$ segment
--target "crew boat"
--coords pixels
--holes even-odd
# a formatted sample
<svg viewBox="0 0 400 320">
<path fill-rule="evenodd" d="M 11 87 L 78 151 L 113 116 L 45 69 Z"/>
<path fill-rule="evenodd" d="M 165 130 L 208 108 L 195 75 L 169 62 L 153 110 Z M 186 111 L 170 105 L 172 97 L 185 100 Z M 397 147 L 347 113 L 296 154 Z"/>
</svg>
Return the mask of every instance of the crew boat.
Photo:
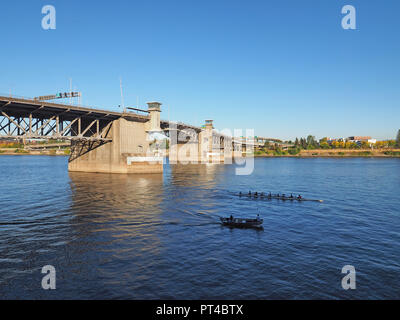
<svg viewBox="0 0 400 320">
<path fill-rule="evenodd" d="M 225 217 L 220 217 L 220 218 L 222 225 L 231 227 L 246 228 L 262 228 L 263 220 L 262 218 L 261 220 L 258 214 L 256 219 L 238 218 L 234 218 L 231 214 L 231 216 L 227 218 Z"/>
</svg>

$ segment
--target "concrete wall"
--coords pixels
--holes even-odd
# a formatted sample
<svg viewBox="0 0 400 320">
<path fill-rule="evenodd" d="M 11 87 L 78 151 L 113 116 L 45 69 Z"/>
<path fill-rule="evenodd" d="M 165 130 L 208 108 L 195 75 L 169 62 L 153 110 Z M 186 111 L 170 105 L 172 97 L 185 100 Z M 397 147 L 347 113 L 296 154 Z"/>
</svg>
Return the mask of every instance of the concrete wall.
<svg viewBox="0 0 400 320">
<path fill-rule="evenodd" d="M 212 131 L 212 127 L 208 126 L 205 130 L 201 131 L 198 135 L 198 143 L 182 143 L 174 144 L 171 142 L 169 153 L 169 157 L 170 163 L 181 163 L 185 164 L 189 162 L 193 164 L 198 163 L 224 163 L 228 164 L 233 163 L 233 157 L 241 157 L 241 151 L 233 152 L 232 139 L 228 137 L 221 138 L 221 136 Z"/>
<path fill-rule="evenodd" d="M 69 171 L 82 172 L 124 173 L 162 173 L 163 169 L 162 163 L 136 162 L 135 161 L 128 164 L 128 157 L 148 157 L 153 155 L 149 153 L 149 140 L 147 142 L 146 123 L 131 121 L 122 118 L 113 122 L 108 136 L 112 141 L 99 146 L 95 144 L 91 146 L 81 142 L 72 142 L 71 154 L 68 167 Z"/>
<path fill-rule="evenodd" d="M 69 164 L 69 171 L 114 173 L 162 173 L 163 169 L 162 158 L 156 157 L 154 153 L 150 150 L 150 143 L 152 142 L 147 140 L 149 131 L 159 130 L 159 119 L 160 111 L 155 107 L 149 108 L 151 115 L 149 121 L 143 122 L 121 118 L 113 122 L 107 138 L 113 139 L 112 141 L 101 145 L 97 143 L 88 144 L 87 142 L 77 141 L 72 142 Z M 206 128 L 198 134 L 198 139 L 185 143 L 170 143 L 169 158 L 171 164 L 178 163 L 182 164 L 215 163 L 224 163 L 228 164 L 233 163 L 233 156 L 242 156 L 240 151 L 233 152 L 232 141 L 229 137 L 224 137 L 218 134 L 213 130 L 212 122 L 206 123 Z"/>
</svg>

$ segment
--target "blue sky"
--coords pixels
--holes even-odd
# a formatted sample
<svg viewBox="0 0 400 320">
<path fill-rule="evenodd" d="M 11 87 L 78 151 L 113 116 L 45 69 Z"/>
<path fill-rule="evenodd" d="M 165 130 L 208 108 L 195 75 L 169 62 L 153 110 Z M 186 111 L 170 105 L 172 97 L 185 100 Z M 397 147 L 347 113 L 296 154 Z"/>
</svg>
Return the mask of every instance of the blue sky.
<svg viewBox="0 0 400 320">
<path fill-rule="evenodd" d="M 394 138 L 400 126 L 400 1 L 335 0 L 225 1 L 221 0 L 183 1 L 119 1 L 11 1 L 7 0 L 0 3 L 0 19 L 2 46 L 0 64 L 0 93 L 27 96 L 45 95 L 68 90 L 70 77 L 75 88 L 83 92 L 83 104 L 113 110 L 121 103 L 119 77 L 123 79 L 125 105 L 135 106 L 138 98 L 142 108 L 146 101 L 158 100 L 163 103 L 162 118 L 182 121 L 197 125 L 202 125 L 205 119 L 214 119 L 216 129 L 254 128 L 256 135 L 286 139 L 308 135 L 338 137 L 354 135 L 370 135 L 379 139 Z M 343 30 L 341 26 L 341 8 L 348 3 L 357 9 L 357 30 Z M 57 12 L 57 29 L 45 31 L 41 27 L 42 7 L 48 4 L 54 5 Z"/>
</svg>

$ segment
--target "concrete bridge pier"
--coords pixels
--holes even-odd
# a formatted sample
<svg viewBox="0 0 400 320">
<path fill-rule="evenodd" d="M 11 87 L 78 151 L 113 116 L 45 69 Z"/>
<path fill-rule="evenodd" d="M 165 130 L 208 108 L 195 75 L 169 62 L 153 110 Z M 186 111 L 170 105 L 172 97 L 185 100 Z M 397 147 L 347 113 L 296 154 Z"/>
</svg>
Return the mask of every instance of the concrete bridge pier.
<svg viewBox="0 0 400 320">
<path fill-rule="evenodd" d="M 90 141 L 78 140 L 72 141 L 71 148 L 71 154 L 69 159 L 68 170 L 74 172 L 124 173 L 163 173 L 163 158 L 155 155 L 150 149 L 151 140 L 148 133 L 160 130 L 160 103 L 149 103 L 149 111 L 150 117 L 141 119 L 129 114 L 125 114 L 120 118 L 111 122 L 102 129 L 101 136 L 109 141 Z"/>
</svg>

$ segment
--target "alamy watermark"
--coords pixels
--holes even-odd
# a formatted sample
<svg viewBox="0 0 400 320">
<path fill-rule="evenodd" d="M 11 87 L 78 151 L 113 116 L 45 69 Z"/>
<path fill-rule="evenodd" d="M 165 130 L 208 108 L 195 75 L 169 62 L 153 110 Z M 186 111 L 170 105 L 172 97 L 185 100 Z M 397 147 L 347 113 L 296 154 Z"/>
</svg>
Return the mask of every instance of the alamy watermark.
<svg viewBox="0 0 400 320">
<path fill-rule="evenodd" d="M 346 290 L 350 289 L 355 290 L 356 288 L 356 271 L 354 266 L 350 265 L 345 265 L 342 269 L 342 274 L 346 274 L 342 279 L 342 280 L 341 284 L 343 289 Z"/>
<path fill-rule="evenodd" d="M 169 137 L 167 138 L 168 144 L 162 141 L 153 140 L 153 136 L 149 134 L 147 140 L 150 141 L 150 148 L 146 151 L 146 157 L 151 158 L 155 156 L 162 157 L 168 154 L 170 164 L 178 164 L 182 165 L 193 164 L 236 164 L 235 175 L 251 175 L 254 170 L 254 153 L 256 141 L 254 135 L 254 129 L 234 129 L 233 132 L 229 129 L 218 130 L 210 127 L 201 130 L 188 127 L 179 128 L 179 123 L 171 122 L 167 130 Z"/>
<path fill-rule="evenodd" d="M 56 28 L 56 10 L 54 6 L 50 5 L 45 5 L 44 7 L 43 5 L 41 12 L 45 15 L 42 19 L 41 21 L 41 25 L 44 30 L 55 30 Z"/>
<path fill-rule="evenodd" d="M 345 15 L 342 19 L 341 24 L 343 29 L 347 30 L 350 29 L 355 30 L 356 28 L 356 10 L 354 6 L 350 5 L 344 5 L 342 9 L 342 14 L 346 14 Z"/>
<path fill-rule="evenodd" d="M 56 271 L 53 265 L 47 265 L 42 268 L 41 273 L 46 275 L 42 278 L 42 280 L 41 285 L 43 290 L 55 290 L 56 288 Z"/>
</svg>

